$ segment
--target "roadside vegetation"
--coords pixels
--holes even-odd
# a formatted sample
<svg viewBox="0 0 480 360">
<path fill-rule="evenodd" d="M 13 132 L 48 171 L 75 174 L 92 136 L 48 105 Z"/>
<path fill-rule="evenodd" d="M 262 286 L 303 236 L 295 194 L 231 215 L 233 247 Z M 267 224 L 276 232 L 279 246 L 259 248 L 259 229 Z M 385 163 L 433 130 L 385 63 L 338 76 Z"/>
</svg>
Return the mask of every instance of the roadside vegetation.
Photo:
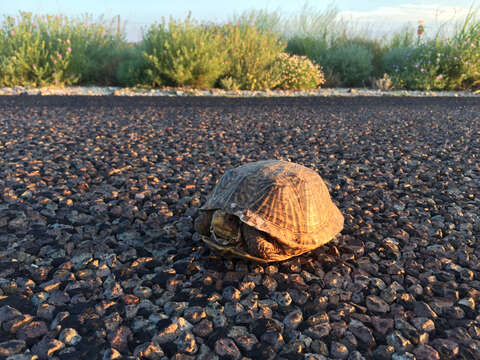
<svg viewBox="0 0 480 360">
<path fill-rule="evenodd" d="M 428 24 L 419 23 L 417 28 L 411 26 L 381 38 L 374 38 L 368 29 L 361 29 L 341 18 L 336 9 L 332 7 L 319 11 L 305 5 L 300 12 L 287 18 L 276 12 L 252 11 L 235 16 L 227 23 L 200 23 L 190 16 L 183 20 L 165 19 L 147 28 L 140 43 L 128 43 L 124 28 L 117 30 L 114 20 L 94 19 L 88 16 L 73 18 L 64 16 L 38 15 L 22 12 L 16 16 L 4 16 L 0 25 L 0 86 L 24 86 L 28 87 L 85 85 L 142 87 L 146 88 L 172 86 L 255 90 L 278 89 L 314 89 L 320 87 L 370 87 L 383 89 L 434 90 L 476 90 L 480 88 L 480 22 L 473 9 L 456 30 L 447 34 L 440 29 L 434 34 L 429 32 Z"/>
</svg>

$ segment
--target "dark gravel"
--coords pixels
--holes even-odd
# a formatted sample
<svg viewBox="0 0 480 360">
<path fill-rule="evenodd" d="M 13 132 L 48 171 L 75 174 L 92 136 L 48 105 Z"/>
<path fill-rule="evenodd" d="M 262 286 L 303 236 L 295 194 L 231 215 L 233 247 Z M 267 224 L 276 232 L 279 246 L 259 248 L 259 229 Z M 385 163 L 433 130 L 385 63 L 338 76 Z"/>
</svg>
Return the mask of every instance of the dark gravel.
<svg viewBox="0 0 480 360">
<path fill-rule="evenodd" d="M 480 100 L 475 98 L 196 98 L 38 97 L 0 97 L 0 358 L 16 359 L 242 359 L 480 359 Z M 332 196 L 345 216 L 345 228 L 338 238 L 318 250 L 283 263 L 263 265 L 221 258 L 202 245 L 192 228 L 199 207 L 225 169 L 251 161 L 273 158 L 288 159 L 317 170 L 327 182 Z"/>
</svg>

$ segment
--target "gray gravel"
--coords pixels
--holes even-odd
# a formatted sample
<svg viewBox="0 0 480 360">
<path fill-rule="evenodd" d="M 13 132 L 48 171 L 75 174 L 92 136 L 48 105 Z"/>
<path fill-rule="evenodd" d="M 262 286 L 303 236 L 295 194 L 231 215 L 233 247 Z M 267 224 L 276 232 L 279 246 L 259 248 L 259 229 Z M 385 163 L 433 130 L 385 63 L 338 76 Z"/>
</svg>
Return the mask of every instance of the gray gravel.
<svg viewBox="0 0 480 360">
<path fill-rule="evenodd" d="M 69 96 L 111 96 L 134 97 L 138 96 L 169 97 L 177 96 L 186 97 L 197 96 L 220 97 L 303 97 L 307 96 L 326 97 L 344 97 L 365 96 L 376 97 L 380 96 L 421 97 L 480 97 L 480 91 L 432 91 L 390 90 L 386 91 L 378 89 L 358 88 L 326 88 L 311 90 L 277 90 L 257 91 L 239 90 L 205 89 L 173 88 L 151 89 L 111 87 L 85 86 L 75 86 L 73 87 L 59 88 L 51 87 L 29 88 L 22 87 L 6 88 L 0 88 L 0 96 L 5 95 L 9 96 L 14 95 Z"/>
<path fill-rule="evenodd" d="M 301 98 L 87 97 L 1 96 L 0 101 L 0 358 L 13 359 L 416 359 L 480 359 L 480 216 L 480 101 L 476 98 L 333 98 L 305 97 Z M 259 265 L 242 260 L 222 258 L 205 247 L 192 227 L 200 206 L 224 170 L 246 162 L 271 158 L 291 160 L 319 171 L 345 218 L 345 229 L 334 241 L 310 253 L 282 263 Z"/>
</svg>

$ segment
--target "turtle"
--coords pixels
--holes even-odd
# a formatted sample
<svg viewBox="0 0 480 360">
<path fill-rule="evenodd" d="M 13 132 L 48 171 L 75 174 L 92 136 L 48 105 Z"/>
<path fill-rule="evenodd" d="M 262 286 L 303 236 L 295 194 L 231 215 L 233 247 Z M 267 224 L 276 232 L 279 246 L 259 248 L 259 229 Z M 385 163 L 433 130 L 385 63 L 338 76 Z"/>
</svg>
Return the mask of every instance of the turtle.
<svg viewBox="0 0 480 360">
<path fill-rule="evenodd" d="M 322 178 L 313 170 L 297 163 L 280 160 L 264 160 L 248 163 L 225 171 L 201 208 L 194 224 L 195 230 L 206 244 L 223 255 L 244 258 L 257 262 L 265 263 L 282 261 L 315 249 L 333 239 L 343 228 L 344 219 L 340 211 L 333 202 Z"/>
</svg>

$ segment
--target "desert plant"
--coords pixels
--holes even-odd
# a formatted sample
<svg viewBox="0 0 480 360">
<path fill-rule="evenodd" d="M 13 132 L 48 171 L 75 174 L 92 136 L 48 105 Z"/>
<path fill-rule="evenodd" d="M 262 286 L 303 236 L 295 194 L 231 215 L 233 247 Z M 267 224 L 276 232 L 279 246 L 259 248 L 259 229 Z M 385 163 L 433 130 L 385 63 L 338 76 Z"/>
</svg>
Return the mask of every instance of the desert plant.
<svg viewBox="0 0 480 360">
<path fill-rule="evenodd" d="M 216 30 L 214 26 L 202 25 L 196 23 L 189 17 L 183 22 L 172 19 L 167 23 L 164 19 L 161 24 L 152 25 L 144 37 L 144 55 L 147 65 L 146 72 L 152 85 L 188 85 L 196 87 L 212 87 L 226 68 L 226 51 L 222 45 L 222 36 Z"/>
<path fill-rule="evenodd" d="M 476 81 L 480 81 L 480 24 L 475 17 L 475 12 L 471 11 L 451 38 L 440 37 L 441 31 L 437 32 L 433 38 L 418 39 L 414 44 L 407 40 L 408 46 L 400 46 L 391 48 L 385 55 L 383 59 L 384 66 L 386 71 L 392 79 L 396 87 L 409 89 L 426 90 L 448 90 L 473 88 Z"/>
<path fill-rule="evenodd" d="M 7 86 L 36 86 L 55 85 L 60 86 L 73 84 L 78 81 L 78 77 L 69 70 L 72 57 L 72 45 L 68 35 L 62 31 L 65 19 L 61 17 L 34 17 L 31 13 L 21 12 L 18 17 L 6 17 L 3 22 L 0 37 L 1 37 L 2 55 L 0 59 L 0 85 Z"/>
<path fill-rule="evenodd" d="M 234 15 L 229 23 L 246 26 L 254 26 L 258 31 L 263 32 L 273 32 L 279 34 L 285 25 L 285 21 L 281 14 L 277 11 L 260 10 L 255 9 L 251 10 L 245 11 L 238 15 Z"/>
<path fill-rule="evenodd" d="M 295 55 L 291 56 L 286 53 L 281 53 L 268 71 L 272 74 L 272 80 L 276 79 L 277 83 L 274 88 L 285 89 L 302 89 L 304 90 L 317 88 L 325 82 L 320 66 L 313 64 L 307 57 Z"/>
<path fill-rule="evenodd" d="M 416 45 L 418 41 L 418 37 L 416 35 L 416 31 L 414 27 L 410 25 L 406 25 L 397 31 L 391 34 L 389 38 L 385 40 L 384 49 L 385 47 L 385 52 L 391 49 L 396 48 L 403 48 L 412 47 Z"/>
<path fill-rule="evenodd" d="M 394 88 L 393 82 L 389 76 L 385 73 L 382 78 L 379 78 L 371 82 L 375 85 L 374 86 L 376 89 L 386 91 L 393 90 Z"/>
<path fill-rule="evenodd" d="M 386 51 L 384 39 L 380 38 L 369 38 L 360 36 L 358 37 L 354 37 L 348 41 L 348 43 L 355 44 L 365 48 L 369 51 L 372 56 L 371 63 L 372 67 L 371 76 L 377 77 L 381 77 L 385 72 L 383 68 L 383 63 L 382 59 Z M 372 83 L 367 85 L 373 85 Z"/>
<path fill-rule="evenodd" d="M 224 77 L 231 77 L 239 85 L 241 89 L 254 90 L 261 90 L 270 88 L 274 86 L 267 72 L 267 70 L 285 48 L 285 44 L 279 39 L 278 35 L 272 32 L 260 30 L 253 25 L 238 23 L 240 24 L 227 24 L 221 27 L 223 42 L 222 47 L 226 50 L 228 61 Z"/>
<path fill-rule="evenodd" d="M 87 14 L 82 16 L 68 20 L 66 29 L 72 42 L 72 51 L 74 55 L 71 61 L 71 71 L 79 75 L 79 83 L 84 84 L 111 85 L 116 83 L 116 75 L 119 63 L 121 62 L 125 48 L 128 47 L 123 29 L 118 34 L 113 19 L 108 20 L 101 17 L 95 19 Z"/>
<path fill-rule="evenodd" d="M 122 28 L 118 34 L 114 21 L 102 18 L 94 19 L 88 15 L 72 18 L 64 16 L 38 15 L 22 12 L 16 17 L 4 16 L 0 25 L 0 86 L 41 86 L 45 85 L 64 86 L 76 84 L 157 86 L 162 85 L 205 87 L 219 86 L 228 89 L 262 90 L 280 86 L 280 74 L 286 69 L 297 76 L 283 83 L 283 88 L 310 87 L 303 75 L 312 69 L 305 59 L 280 55 L 285 51 L 291 55 L 306 56 L 314 63 L 322 66 L 324 86 L 359 86 L 363 85 L 387 87 L 389 78 L 395 88 L 436 90 L 465 89 L 477 89 L 480 85 L 480 23 L 473 9 L 455 29 L 453 36 L 447 37 L 448 32 L 441 29 L 432 34 L 427 23 L 421 36 L 411 26 L 382 38 L 373 38 L 366 27 L 362 29 L 341 17 L 337 9 L 331 6 L 320 11 L 305 4 L 299 13 L 286 17 L 279 13 L 262 10 L 253 10 L 234 17 L 232 22 L 226 24 L 198 23 L 189 16 L 185 21 L 165 20 L 151 27 L 144 36 L 143 44 L 127 44 Z M 388 78 L 380 78 L 385 72 Z"/>
<path fill-rule="evenodd" d="M 123 86 L 141 86 L 147 82 L 146 73 L 147 68 L 147 64 L 143 55 L 142 54 L 143 50 L 143 46 L 139 45 L 130 45 L 124 49 L 121 60 L 118 66 L 116 74 L 116 79 L 119 84 Z"/>
<path fill-rule="evenodd" d="M 413 47 L 403 48 L 395 48 L 391 50 L 385 55 L 384 60 L 385 68 L 392 79 L 395 87 L 414 90 L 440 90 L 456 88 L 457 79 L 462 76 L 459 72 L 463 66 L 460 62 L 460 57 L 452 54 L 457 51 L 456 49 L 433 41 Z"/>
<path fill-rule="evenodd" d="M 288 29 L 296 35 L 303 37 L 312 37 L 326 44 L 330 44 L 343 33 L 345 33 L 345 24 L 340 17 L 338 8 L 332 5 L 327 6 L 324 10 L 319 10 L 309 5 L 306 0 L 298 13 L 293 15 L 288 22 Z"/>
<path fill-rule="evenodd" d="M 344 36 L 346 31 L 343 27 L 343 23 L 339 15 L 339 10 L 335 7 L 331 5 L 324 10 L 318 10 L 312 7 L 306 1 L 301 10 L 290 18 L 289 25 L 291 33 L 288 38 L 287 47 L 287 53 L 294 55 L 307 56 L 309 59 L 318 64 L 324 64 L 327 55 L 332 44 L 336 43 L 339 38 Z"/>
<path fill-rule="evenodd" d="M 390 76 L 396 88 L 413 89 L 420 89 L 427 85 L 427 89 L 432 88 L 428 84 L 433 74 L 437 71 L 428 67 L 431 63 L 425 56 L 425 52 L 419 47 L 396 47 L 398 48 L 393 48 L 384 56 L 383 63 L 388 75 Z"/>
<path fill-rule="evenodd" d="M 334 48 L 327 54 L 323 63 L 321 63 L 327 70 L 339 74 L 342 82 L 346 86 L 363 86 L 365 81 L 370 76 L 373 70 L 372 59 L 373 61 L 373 53 L 365 46 L 354 43 L 350 43 L 338 48 Z"/>
<path fill-rule="evenodd" d="M 105 21 L 101 19 L 96 23 L 88 16 L 76 18 L 69 18 L 65 16 L 41 15 L 34 16 L 30 13 L 22 12 L 16 17 L 5 17 L 0 34 L 3 55 L 0 59 L 0 83 L 12 86 L 18 85 L 35 86 L 53 85 L 60 86 L 85 83 L 109 84 L 114 81 L 118 56 L 125 42 L 122 35 L 118 37 L 113 31 L 113 27 L 109 28 Z"/>
<path fill-rule="evenodd" d="M 225 76 L 227 77 L 223 77 L 219 80 L 219 84 L 220 88 L 227 90 L 239 90 L 240 88 L 240 86 L 235 79 L 230 76 Z"/>
<path fill-rule="evenodd" d="M 471 88 L 475 88 L 480 86 L 480 20 L 477 16 L 479 13 L 471 9 L 461 25 L 457 28 L 450 47 L 455 52 L 446 59 L 451 60 L 440 70 L 444 71 L 449 79 L 449 87 L 462 88 L 460 89 Z"/>
<path fill-rule="evenodd" d="M 328 44 L 320 39 L 315 37 L 311 35 L 298 35 L 298 34 L 289 38 L 287 43 L 286 52 L 293 55 L 306 56 L 310 59 L 318 63 L 322 63 L 325 58 L 328 51 Z"/>
</svg>

